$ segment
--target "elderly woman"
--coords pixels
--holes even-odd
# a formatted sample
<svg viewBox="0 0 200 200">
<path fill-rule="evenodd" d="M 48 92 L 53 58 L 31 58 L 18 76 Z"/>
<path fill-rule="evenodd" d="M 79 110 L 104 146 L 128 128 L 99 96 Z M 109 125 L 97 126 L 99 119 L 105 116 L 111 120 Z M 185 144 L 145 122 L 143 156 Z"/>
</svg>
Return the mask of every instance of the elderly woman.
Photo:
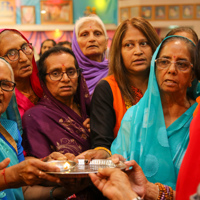
<svg viewBox="0 0 200 200">
<path fill-rule="evenodd" d="M 42 171 L 55 171 L 60 170 L 55 167 L 49 165 L 37 159 L 29 159 L 24 162 L 23 149 L 21 145 L 22 139 L 19 133 L 16 122 L 9 120 L 0 118 L 0 144 L 1 148 L 0 153 L 0 160 L 3 161 L 0 166 L 0 199 L 9 199 L 16 200 L 29 199 L 50 199 L 50 191 L 54 188 L 50 187 L 35 186 L 30 187 L 25 185 L 32 185 L 41 183 L 47 180 L 57 182 L 60 180 L 47 174 Z M 13 71 L 10 65 L 2 58 L 0 58 L 0 103 L 0 115 L 6 110 L 13 93 L 15 87 Z M 64 189 L 60 187 L 54 194 L 54 197 L 64 197 L 68 196 L 65 189 L 64 195 L 60 192 Z M 55 153 L 50 155 L 54 155 L 55 159 Z M 64 156 L 60 157 L 63 158 Z M 22 188 L 20 187 L 25 186 Z"/>
<path fill-rule="evenodd" d="M 38 72 L 33 53 L 32 43 L 31 45 L 26 38 L 18 31 L 13 29 L 5 29 L 0 31 L 0 56 L 6 59 L 7 63 L 8 61 L 12 67 L 14 72 L 14 76 L 16 84 L 15 92 L 19 111 L 22 118 L 25 111 L 34 106 L 42 96 L 42 89 L 40 85 L 39 79 L 37 75 Z"/>
<path fill-rule="evenodd" d="M 90 148 L 89 133 L 88 129 L 83 125 L 85 120 L 87 121 L 88 119 L 90 99 L 86 84 L 73 52 L 69 49 L 62 47 L 54 47 L 42 55 L 39 64 L 39 75 L 43 83 L 44 95 L 38 104 L 26 112 L 22 121 L 24 130 L 23 141 L 23 146 L 28 154 L 39 158 L 44 157 L 54 151 L 58 151 L 62 153 L 72 153 L 76 155 Z"/>
<path fill-rule="evenodd" d="M 72 153 L 75 156 L 90 148 L 90 143 L 88 121 L 90 98 L 86 84 L 76 59 L 72 51 L 64 47 L 54 47 L 43 54 L 39 62 L 39 75 L 43 84 L 44 95 L 38 104 L 26 112 L 23 117 L 22 122 L 24 130 L 23 139 L 23 145 L 28 155 L 40 158 L 46 156 L 52 152 L 57 151 L 63 153 L 67 153 L 70 157 Z M 77 199 L 98 199 L 95 197 L 93 198 L 93 190 L 89 189 L 86 189 L 77 194 Z"/>
<path fill-rule="evenodd" d="M 128 159 L 135 159 L 124 163 L 133 169 L 127 171 L 128 179 L 124 173 L 116 169 L 101 169 L 97 175 L 91 174 L 90 176 L 93 182 L 102 193 L 111 200 L 119 199 L 116 197 L 139 200 L 140 199 L 175 199 L 175 194 L 170 186 L 175 187 L 177 176 L 189 139 L 189 127 L 192 117 L 192 113 L 196 106 L 193 96 L 187 96 L 187 88 L 191 86 L 191 83 L 194 78 L 194 71 L 196 68 L 194 54 L 195 44 L 186 38 L 179 36 L 170 36 L 163 41 L 154 54 L 151 64 L 151 68 L 148 88 L 144 96 L 138 104 L 129 109 L 123 118 L 119 133 L 111 148 L 112 153 L 119 153 Z M 187 199 L 184 191 L 182 195 L 178 194 L 180 199 Z M 119 155 L 114 155 L 115 161 L 119 159 L 124 159 Z M 133 117 L 137 112 L 137 118 Z M 183 185 L 188 181 L 182 181 Z M 140 163 L 140 167 L 136 162 Z M 188 158 L 191 156 L 188 153 Z M 186 191 L 189 188 L 185 187 Z"/>
<path fill-rule="evenodd" d="M 105 158 L 109 156 L 109 150 L 112 142 L 117 135 L 122 119 L 127 109 L 138 102 L 145 92 L 147 88 L 151 58 L 153 54 L 160 42 L 159 38 L 155 30 L 148 21 L 139 17 L 126 20 L 120 24 L 115 33 L 110 50 L 109 72 L 109 76 L 99 82 L 94 92 L 91 105 L 91 139 L 92 147 L 96 150 L 90 150 L 79 156 L 84 156 L 94 158 Z"/>
<path fill-rule="evenodd" d="M 105 27 L 103 23 L 99 17 L 95 15 L 92 15 L 84 17 L 81 18 L 76 22 L 74 32 L 73 31 L 72 49 L 77 59 L 79 65 L 83 70 L 83 74 L 87 84 L 89 91 L 90 94 L 92 94 L 95 87 L 98 82 L 107 75 L 108 71 L 108 62 L 106 58 L 105 57 L 105 52 L 107 48 L 107 42 L 108 38 Z"/>
<path fill-rule="evenodd" d="M 187 89 L 191 86 L 194 79 L 195 57 L 194 58 L 195 44 L 190 40 L 181 36 L 170 36 L 163 41 L 154 54 L 151 64 L 150 78 L 149 79 L 148 88 L 144 96 L 138 104 L 130 108 L 125 115 L 122 121 L 120 129 L 117 137 L 110 148 L 113 154 L 118 153 L 128 160 L 135 160 L 141 167 L 147 179 L 138 176 L 136 179 L 132 177 L 131 182 L 138 181 L 136 185 L 142 181 L 144 191 L 148 189 L 153 190 L 148 194 L 142 193 L 140 190 L 140 196 L 145 196 L 152 195 L 156 198 L 158 194 L 157 186 L 149 182 L 156 183 L 160 187 L 159 197 L 162 197 L 162 192 L 172 196 L 173 193 L 171 187 L 175 189 L 177 178 L 181 163 L 187 147 L 189 139 L 189 126 L 192 119 L 193 112 L 197 105 L 195 102 L 194 97 L 187 94 Z M 161 185 L 164 184 L 171 186 L 169 187 Z"/>
<path fill-rule="evenodd" d="M 167 33 L 166 37 L 168 36 L 175 35 L 179 35 L 185 37 L 189 39 L 195 43 L 197 46 L 198 40 L 199 42 L 198 36 L 194 30 L 192 28 L 188 27 L 178 27 L 171 30 L 171 31 Z M 197 79 L 195 79 L 192 84 L 193 90 L 193 91 L 196 95 L 195 97 L 197 98 L 200 94 L 200 84 Z M 194 110 L 193 116 L 195 116 L 198 110 L 198 105 L 195 111 Z"/>
</svg>

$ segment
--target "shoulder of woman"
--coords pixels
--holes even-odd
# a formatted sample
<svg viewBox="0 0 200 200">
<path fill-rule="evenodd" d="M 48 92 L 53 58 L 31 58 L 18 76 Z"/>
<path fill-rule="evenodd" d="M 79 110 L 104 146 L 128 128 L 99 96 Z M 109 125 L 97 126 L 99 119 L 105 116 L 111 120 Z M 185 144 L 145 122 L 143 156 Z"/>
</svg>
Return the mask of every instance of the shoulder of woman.
<svg viewBox="0 0 200 200">
<path fill-rule="evenodd" d="M 48 109 L 48 108 L 42 105 L 36 105 L 32 107 L 25 112 L 22 118 L 22 121 L 28 117 L 32 116 L 30 117 L 34 117 L 38 118 L 36 117 L 41 118 L 43 115 L 43 111 L 47 109 Z"/>
<path fill-rule="evenodd" d="M 101 80 L 96 86 L 94 92 L 92 96 L 92 99 L 97 96 L 104 96 L 102 97 L 109 95 L 107 96 L 112 96 L 112 92 L 111 88 L 109 84 L 106 80 Z"/>
</svg>

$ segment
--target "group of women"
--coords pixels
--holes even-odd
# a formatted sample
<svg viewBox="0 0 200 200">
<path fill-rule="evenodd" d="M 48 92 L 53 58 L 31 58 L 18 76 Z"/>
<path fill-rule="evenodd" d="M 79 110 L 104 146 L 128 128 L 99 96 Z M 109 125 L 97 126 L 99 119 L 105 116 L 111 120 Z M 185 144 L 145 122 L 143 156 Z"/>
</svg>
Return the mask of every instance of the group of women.
<svg viewBox="0 0 200 200">
<path fill-rule="evenodd" d="M 54 47 L 43 53 L 38 63 L 38 70 L 33 54 L 33 47 L 29 42 L 19 31 L 11 29 L 0 30 L 0 66 L 1 70 L 0 77 L 0 108 L 1 120 L 0 133 L 1 150 L 1 160 L 10 157 L 0 165 L 1 172 L 0 181 L 2 186 L 0 196 L 4 198 L 23 199 L 23 191 L 25 199 L 29 199 L 34 191 L 47 191 L 42 193 L 35 193 L 35 199 L 43 199 L 64 198 L 77 191 L 77 199 L 103 199 L 95 190 L 87 187 L 82 192 L 77 188 L 70 190 L 60 184 L 55 187 L 48 187 L 38 186 L 32 187 L 32 192 L 27 186 L 14 190 L 9 188 L 38 184 L 46 180 L 60 183 L 60 180 L 47 174 L 42 171 L 56 170 L 40 160 L 51 158 L 55 159 L 94 158 L 109 158 L 113 154 L 112 158 L 114 162 L 121 160 L 130 160 L 125 163 L 133 169 L 127 169 L 129 181 L 122 171 L 111 169 L 100 170 L 97 175 L 91 174 L 91 180 L 103 194 L 110 199 L 175 199 L 175 189 L 179 171 L 189 140 L 189 127 L 197 104 L 195 100 L 198 95 L 199 61 L 199 55 L 195 58 L 196 45 L 199 39 L 191 28 L 181 28 L 171 31 L 161 44 L 157 33 L 148 21 L 139 17 L 126 20 L 119 25 L 115 33 L 109 52 L 109 60 L 105 59 L 108 38 L 104 24 L 95 14 L 78 20 L 75 25 L 72 44 L 72 50 L 59 46 Z M 36 157 L 24 160 L 23 149 L 25 155 Z M 179 182 L 180 188 L 187 187 Z M 186 197 L 178 199 L 186 199 L 190 196 L 189 192 Z M 7 173 L 11 173 L 11 177 L 7 177 Z M 197 123 L 192 122 L 193 128 Z M 198 111 L 194 121 L 198 118 Z M 32 174 L 28 179 L 28 173 Z"/>
</svg>

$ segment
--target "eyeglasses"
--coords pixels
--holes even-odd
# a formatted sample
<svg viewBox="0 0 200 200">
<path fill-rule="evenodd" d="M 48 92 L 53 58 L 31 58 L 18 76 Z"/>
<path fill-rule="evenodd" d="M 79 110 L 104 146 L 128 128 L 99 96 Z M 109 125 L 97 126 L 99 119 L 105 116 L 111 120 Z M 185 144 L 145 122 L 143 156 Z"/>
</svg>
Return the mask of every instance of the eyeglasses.
<svg viewBox="0 0 200 200">
<path fill-rule="evenodd" d="M 23 53 L 27 55 L 30 55 L 33 51 L 32 43 L 26 43 L 22 45 L 21 49 L 16 50 L 18 49 L 12 49 L 7 52 L 8 53 L 3 56 L 4 58 L 5 56 L 11 61 L 15 61 L 19 59 L 19 51 L 22 50 Z"/>
<path fill-rule="evenodd" d="M 17 84 L 11 81 L 3 80 L 0 81 L 0 86 L 3 91 L 13 91 L 16 85 Z"/>
<path fill-rule="evenodd" d="M 171 61 L 170 59 L 164 58 L 159 58 L 155 60 L 156 64 L 156 66 L 163 69 L 168 68 L 171 64 L 175 64 L 176 68 L 181 71 L 186 71 L 191 67 L 189 66 L 193 67 L 193 63 L 192 65 L 189 61 L 185 60 Z"/>
<path fill-rule="evenodd" d="M 64 72 L 63 72 L 59 70 L 51 71 L 53 72 L 46 73 L 46 75 L 49 75 L 50 79 L 54 81 L 58 81 L 62 79 L 64 74 L 65 73 L 67 74 L 65 75 L 67 75 L 69 79 L 73 79 L 78 77 L 80 73 L 81 69 L 71 69 L 65 72 Z"/>
</svg>

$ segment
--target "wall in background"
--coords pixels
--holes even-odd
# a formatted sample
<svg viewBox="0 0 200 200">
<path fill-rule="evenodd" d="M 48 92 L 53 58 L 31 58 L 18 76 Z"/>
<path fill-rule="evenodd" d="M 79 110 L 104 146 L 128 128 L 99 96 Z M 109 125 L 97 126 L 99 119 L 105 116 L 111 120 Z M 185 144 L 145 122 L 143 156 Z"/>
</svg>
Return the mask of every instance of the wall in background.
<svg viewBox="0 0 200 200">
<path fill-rule="evenodd" d="M 165 37 L 166 33 L 174 27 L 179 26 L 186 26 L 190 27 L 194 29 L 200 38 L 200 28 L 199 23 L 200 25 L 200 19 L 197 19 L 195 16 L 191 18 L 187 19 L 183 19 L 182 15 L 183 15 L 182 11 L 182 7 L 184 6 L 188 6 L 187 7 L 191 5 L 200 6 L 200 1 L 198 0 L 194 0 L 190 1 L 186 0 L 181 0 L 177 1 L 171 0 L 159 0 L 161 1 L 154 0 L 148 1 L 150 0 L 133 0 L 135 1 L 129 0 L 119 0 L 119 10 L 123 8 L 132 7 L 138 7 L 136 6 L 142 7 L 140 6 L 145 7 L 145 6 L 154 7 L 159 5 L 162 6 L 167 6 L 165 5 L 172 6 L 179 6 L 181 10 L 180 11 L 180 15 L 181 15 L 179 19 L 167 20 L 169 19 L 161 20 L 154 20 L 156 19 L 149 20 L 150 22 L 155 28 L 160 29 L 159 33 L 161 38 Z M 195 15 L 197 14 L 196 9 L 193 14 Z M 120 20 L 120 13 L 118 19 Z"/>
</svg>

